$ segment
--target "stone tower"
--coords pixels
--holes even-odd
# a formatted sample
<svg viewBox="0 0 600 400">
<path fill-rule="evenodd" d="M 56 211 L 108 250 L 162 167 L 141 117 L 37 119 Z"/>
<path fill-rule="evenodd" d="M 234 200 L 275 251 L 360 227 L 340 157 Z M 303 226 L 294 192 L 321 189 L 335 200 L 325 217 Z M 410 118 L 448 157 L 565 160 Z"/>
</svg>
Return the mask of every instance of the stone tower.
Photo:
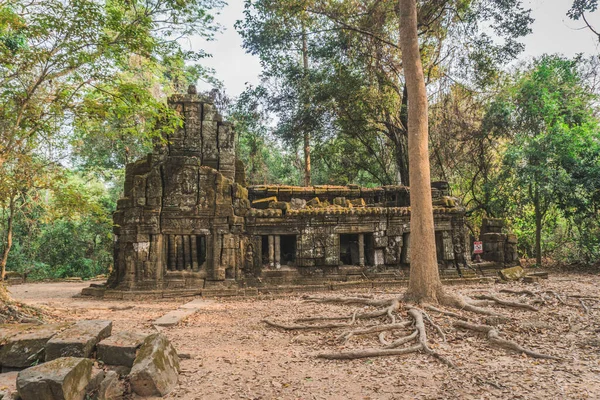
<svg viewBox="0 0 600 400">
<path fill-rule="evenodd" d="M 236 277 L 236 266 L 241 264 L 241 237 L 243 218 L 236 215 L 236 210 L 249 207 L 246 189 L 235 183 L 235 137 L 231 124 L 224 122 L 212 102 L 190 90 L 188 94 L 171 96 L 167 103 L 183 117 L 184 125 L 166 138 L 166 143 L 157 143 L 152 154 L 126 167 L 124 197 L 118 201 L 117 210 L 114 215 L 114 270 L 108 282 L 109 287 L 125 290 L 177 289 L 188 287 L 202 287 L 205 280 L 222 280 Z"/>
</svg>

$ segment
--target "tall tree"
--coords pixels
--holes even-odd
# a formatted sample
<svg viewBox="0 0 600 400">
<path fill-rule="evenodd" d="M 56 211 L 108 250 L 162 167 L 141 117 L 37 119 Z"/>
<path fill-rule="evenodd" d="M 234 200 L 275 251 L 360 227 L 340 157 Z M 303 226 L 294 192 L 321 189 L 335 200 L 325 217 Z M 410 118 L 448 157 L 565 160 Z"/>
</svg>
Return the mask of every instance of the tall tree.
<svg viewBox="0 0 600 400">
<path fill-rule="evenodd" d="M 548 212 L 562 201 L 566 208 L 573 204 L 575 199 L 588 190 L 578 193 L 572 189 L 576 187 L 574 179 L 582 174 L 582 170 L 575 167 L 581 165 L 582 159 L 597 163 L 598 155 L 590 154 L 590 150 L 599 148 L 595 144 L 598 139 L 597 123 L 593 117 L 593 111 L 591 107 L 592 95 L 583 85 L 577 69 L 578 60 L 573 61 L 554 56 L 544 56 L 534 62 L 530 69 L 520 74 L 514 84 L 508 87 L 506 92 L 498 97 L 495 108 L 504 109 L 505 121 L 499 121 L 502 130 L 508 129 L 512 134 L 512 141 L 508 143 L 504 158 L 505 170 L 503 175 L 512 180 L 522 194 L 521 206 L 529 205 L 533 208 L 535 231 L 535 253 L 537 265 L 541 265 L 543 252 L 542 243 L 542 231 Z"/>
<path fill-rule="evenodd" d="M 402 51 L 403 66 L 405 73 L 408 96 L 408 141 L 409 165 L 411 188 L 410 192 L 411 212 L 410 224 L 411 230 L 411 264 L 408 290 L 406 294 L 407 298 L 418 301 L 430 301 L 437 302 L 438 293 L 441 289 L 441 283 L 436 258 L 434 225 L 430 175 L 428 128 L 428 101 L 418 39 L 417 20 L 417 9 L 415 0 L 399 0 L 400 12 L 400 44 Z"/>
</svg>

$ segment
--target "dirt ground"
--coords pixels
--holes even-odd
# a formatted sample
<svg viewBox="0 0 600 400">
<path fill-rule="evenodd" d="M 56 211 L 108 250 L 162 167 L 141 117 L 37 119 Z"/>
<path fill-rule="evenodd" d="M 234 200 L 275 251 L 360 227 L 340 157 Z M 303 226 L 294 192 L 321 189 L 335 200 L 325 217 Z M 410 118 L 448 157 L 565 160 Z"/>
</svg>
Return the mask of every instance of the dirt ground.
<svg viewBox="0 0 600 400">
<path fill-rule="evenodd" d="M 591 311 L 587 315 L 576 299 L 571 299 L 568 306 L 554 301 L 540 307 L 539 312 L 493 307 L 514 319 L 510 322 L 499 326 L 502 335 L 534 350 L 560 357 L 563 361 L 539 360 L 492 347 L 483 335 L 451 328 L 452 318 L 430 314 L 446 331 L 447 342 L 442 342 L 433 330 L 428 332 L 433 348 L 454 362 L 459 368 L 452 369 L 423 354 L 347 361 L 328 361 L 315 358 L 316 352 L 378 346 L 377 337 L 355 337 L 342 347 L 334 338 L 343 330 L 288 332 L 268 327 L 260 321 L 266 318 L 289 322 L 296 318 L 320 315 L 352 314 L 355 307 L 304 303 L 299 295 L 277 299 L 242 298 L 216 300 L 175 327 L 161 329 L 174 343 L 179 352 L 192 356 L 183 360 L 179 386 L 165 398 L 172 399 L 507 399 L 600 399 L 600 302 L 587 301 Z M 60 320 L 99 318 L 114 320 L 114 331 L 135 329 L 153 332 L 152 320 L 192 299 L 165 301 L 105 301 L 74 297 L 87 283 L 44 283 L 14 286 L 10 288 L 13 297 L 29 304 L 43 307 Z M 497 292 L 502 289 L 552 290 L 563 293 L 599 297 L 600 275 L 552 274 L 550 279 L 534 284 L 500 284 L 453 286 L 448 290 L 466 295 L 496 293 L 500 297 L 515 300 L 528 300 Z M 352 293 L 360 296 L 390 297 L 398 293 L 376 290 Z M 463 312 L 472 322 L 483 322 L 481 317 Z"/>
</svg>

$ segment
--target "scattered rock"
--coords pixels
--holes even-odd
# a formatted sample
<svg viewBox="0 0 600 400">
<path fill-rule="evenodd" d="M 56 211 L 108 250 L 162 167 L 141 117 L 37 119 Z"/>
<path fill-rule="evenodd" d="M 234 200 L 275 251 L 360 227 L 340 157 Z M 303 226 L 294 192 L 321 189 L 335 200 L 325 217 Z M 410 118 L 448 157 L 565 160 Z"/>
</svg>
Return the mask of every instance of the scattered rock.
<svg viewBox="0 0 600 400">
<path fill-rule="evenodd" d="M 157 319 L 152 323 L 155 325 L 164 327 L 168 327 L 176 325 L 181 321 L 193 314 L 198 310 L 196 309 L 187 309 L 182 308 L 171 311 Z"/>
<path fill-rule="evenodd" d="M 4 373 L 0 374 L 0 400 L 17 400 L 19 396 L 17 390 L 16 381 L 18 373 L 16 370 L 12 372 Z"/>
<path fill-rule="evenodd" d="M 306 208 L 306 204 L 307 204 L 306 200 L 298 198 L 292 198 L 290 204 L 292 210 L 298 210 Z"/>
<path fill-rule="evenodd" d="M 132 367 L 136 357 L 137 350 L 142 344 L 146 336 L 135 332 L 118 332 L 98 343 L 97 348 L 97 358 L 106 364 L 113 365 L 120 365 L 130 367 Z"/>
<path fill-rule="evenodd" d="M 85 389 L 90 381 L 93 363 L 90 359 L 70 357 L 62 357 L 24 370 L 19 372 L 17 378 L 17 388 L 22 400 L 82 400 L 85 395 Z"/>
<path fill-rule="evenodd" d="M 141 396 L 149 396 L 156 395 L 163 396 L 170 392 L 176 385 L 178 381 L 178 374 L 180 369 L 178 356 L 175 349 L 169 341 L 164 335 L 157 333 L 148 336 L 140 348 L 129 376 L 132 390 L 137 394 Z"/>
<path fill-rule="evenodd" d="M 51 338 L 47 343 L 45 351 L 46 353 L 45 359 L 48 361 L 61 357 L 89 357 L 93 351 L 97 343 L 111 334 L 112 326 L 112 322 L 105 320 L 83 320 L 77 322 L 72 326 Z"/>
<path fill-rule="evenodd" d="M 104 379 L 101 383 L 98 391 L 95 396 L 91 396 L 95 400 L 119 400 L 123 398 L 126 390 L 126 386 L 124 381 L 119 379 L 119 374 L 113 371 L 109 371 L 106 375 Z"/>
<path fill-rule="evenodd" d="M 0 363 L 3 367 L 26 368 L 36 364 L 44 360 L 46 343 L 62 329 L 66 328 L 68 324 L 51 324 L 47 325 L 37 325 L 29 328 L 8 338 L 0 349 Z"/>
<path fill-rule="evenodd" d="M 102 368 L 92 367 L 92 370 L 90 380 L 86 386 L 85 391 L 87 394 L 99 392 L 98 391 L 101 383 L 104 379 L 106 375 L 105 371 Z"/>
<path fill-rule="evenodd" d="M 503 280 L 512 281 L 518 280 L 522 278 L 526 275 L 525 271 L 522 267 L 518 266 L 513 267 L 500 270 L 499 273 Z"/>
</svg>

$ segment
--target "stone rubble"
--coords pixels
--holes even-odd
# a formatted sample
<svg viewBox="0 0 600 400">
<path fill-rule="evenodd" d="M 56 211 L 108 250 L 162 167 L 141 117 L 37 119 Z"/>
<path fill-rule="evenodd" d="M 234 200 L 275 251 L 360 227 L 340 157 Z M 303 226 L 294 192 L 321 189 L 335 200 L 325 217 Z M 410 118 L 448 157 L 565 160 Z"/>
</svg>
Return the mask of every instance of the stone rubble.
<svg viewBox="0 0 600 400">
<path fill-rule="evenodd" d="M 128 398 L 133 392 L 139 396 L 164 396 L 178 384 L 179 358 L 175 349 L 163 334 L 147 334 L 132 332 L 118 332 L 112 335 L 112 321 L 100 320 L 86 320 L 73 323 L 53 324 L 34 326 L 26 324 L 0 326 L 0 368 L 17 370 L 0 374 L 0 400 L 114 400 Z"/>
</svg>

